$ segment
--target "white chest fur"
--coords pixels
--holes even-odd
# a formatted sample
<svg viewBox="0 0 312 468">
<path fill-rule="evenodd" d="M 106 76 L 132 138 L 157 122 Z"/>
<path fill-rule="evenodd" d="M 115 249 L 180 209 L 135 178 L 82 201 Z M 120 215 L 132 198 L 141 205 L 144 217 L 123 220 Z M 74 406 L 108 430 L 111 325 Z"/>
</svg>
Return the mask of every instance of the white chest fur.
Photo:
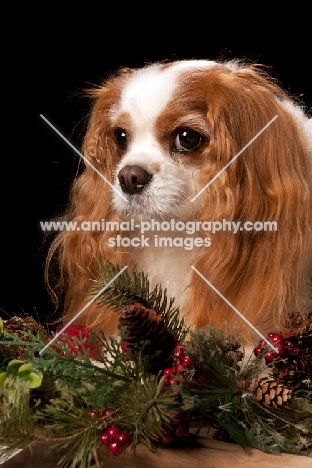
<svg viewBox="0 0 312 468">
<path fill-rule="evenodd" d="M 187 288 L 192 272 L 191 266 L 193 265 L 196 257 L 201 249 L 197 247 L 187 250 L 183 247 L 168 246 L 174 237 L 169 235 L 164 236 L 167 241 L 167 246 L 158 246 L 159 242 L 160 236 L 156 237 L 156 242 L 154 235 L 149 237 L 149 248 L 139 248 L 131 252 L 135 258 L 135 265 L 138 270 L 142 270 L 149 277 L 151 289 L 160 283 L 163 289 L 167 289 L 167 298 L 175 298 L 175 306 L 183 306 L 187 293 Z M 186 237 L 179 237 L 181 244 Z"/>
</svg>

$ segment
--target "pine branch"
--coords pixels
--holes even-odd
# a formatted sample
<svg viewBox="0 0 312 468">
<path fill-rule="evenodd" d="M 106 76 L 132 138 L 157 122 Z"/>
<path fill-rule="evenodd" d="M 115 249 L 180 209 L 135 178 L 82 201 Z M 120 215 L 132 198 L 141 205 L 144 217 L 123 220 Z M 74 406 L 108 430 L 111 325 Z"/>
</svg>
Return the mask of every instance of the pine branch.
<svg viewBox="0 0 312 468">
<path fill-rule="evenodd" d="M 289 453 L 311 455 L 312 451 L 312 406 L 307 399 L 297 398 L 293 398 L 287 406 L 277 409 L 269 407 L 265 407 L 249 396 L 242 400 L 243 408 L 241 419 L 249 445 L 271 453 L 285 452 Z"/>
<path fill-rule="evenodd" d="M 185 325 L 184 320 L 179 314 L 179 307 L 173 307 L 174 298 L 167 299 L 167 289 L 163 290 L 159 283 L 150 293 L 150 285 L 148 276 L 141 272 L 134 270 L 131 275 L 126 271 L 116 278 L 112 284 L 99 296 L 98 306 L 101 307 L 105 306 L 117 312 L 121 312 L 126 307 L 136 302 L 142 303 L 145 307 L 155 309 L 158 314 L 162 316 L 163 320 L 169 331 L 176 335 L 179 341 L 183 341 L 188 333 L 188 330 Z M 87 294 L 96 294 L 102 289 L 120 272 L 121 268 L 113 264 L 107 260 L 102 263 L 98 261 L 99 269 L 99 273 L 101 277 L 101 283 L 96 280 L 97 284 Z"/>
<path fill-rule="evenodd" d="M 0 441 L 1 453 L 9 453 L 30 443 L 34 437 L 34 431 L 33 410 L 30 406 L 30 396 L 28 383 L 20 379 L 14 379 L 13 376 L 7 378 L 0 388 Z"/>
<path fill-rule="evenodd" d="M 205 378 L 207 385 L 220 389 L 228 389 L 230 392 L 237 387 L 237 376 L 236 363 L 230 365 L 225 353 L 225 349 L 229 350 L 234 342 L 237 343 L 237 340 L 224 334 L 224 332 L 217 330 L 212 326 L 207 327 L 190 333 L 190 340 L 186 345 L 187 353 L 192 357 L 197 373 Z"/>
<path fill-rule="evenodd" d="M 142 300 L 145 306 L 149 293 L 149 283 L 148 278 L 144 276 L 143 272 L 138 273 L 134 270 L 132 278 L 127 271 L 124 271 L 123 274 L 116 278 L 114 282 L 99 296 L 100 299 L 98 303 L 99 307 L 105 306 L 119 313 L 125 306 L 137 301 Z M 119 266 L 113 264 L 107 260 L 102 263 L 98 261 L 99 273 L 101 278 L 101 282 L 94 276 L 94 280 L 97 284 L 86 294 L 90 295 L 94 295 L 98 292 L 118 274 L 122 270 Z"/>
<path fill-rule="evenodd" d="M 208 327 L 191 334 L 191 339 L 187 346 L 187 352 L 192 358 L 195 370 L 195 375 L 201 375 L 201 381 L 191 381 L 191 385 L 181 386 L 181 392 L 184 408 L 188 409 L 194 415 L 199 414 L 213 427 L 217 428 L 217 433 L 221 434 L 224 441 L 224 429 L 228 435 L 228 439 L 236 442 L 244 448 L 252 446 L 268 452 L 277 453 L 282 451 L 292 453 L 301 453 L 308 454 L 311 450 L 312 404 L 308 402 L 312 392 L 300 402 L 298 398 L 293 398 L 288 405 L 276 409 L 259 404 L 252 394 L 251 381 L 257 378 L 262 369 L 261 359 L 254 359 L 241 369 L 236 363 L 230 363 L 226 358 L 226 351 L 232 346 L 237 347 L 237 339 L 224 334 L 224 332 L 216 330 L 212 327 Z"/>
<path fill-rule="evenodd" d="M 172 428 L 172 414 L 180 405 L 177 397 L 171 390 L 165 391 L 163 387 L 163 379 L 159 381 L 155 375 L 150 375 L 143 379 L 132 383 L 121 403 L 120 412 L 120 416 L 116 423 L 131 433 L 133 437 L 133 447 L 140 443 L 142 443 L 150 449 L 154 449 L 154 444 L 158 442 Z"/>
<path fill-rule="evenodd" d="M 57 389 L 60 397 L 52 399 L 46 406 L 37 416 L 44 429 L 44 433 L 37 434 L 37 440 L 48 442 L 53 446 L 59 450 L 67 449 L 65 454 L 58 464 L 63 468 L 87 468 L 90 466 L 103 424 L 103 420 L 90 417 L 88 406 L 88 400 L 82 395 L 78 395 L 71 389 L 65 385 L 57 384 Z"/>
</svg>

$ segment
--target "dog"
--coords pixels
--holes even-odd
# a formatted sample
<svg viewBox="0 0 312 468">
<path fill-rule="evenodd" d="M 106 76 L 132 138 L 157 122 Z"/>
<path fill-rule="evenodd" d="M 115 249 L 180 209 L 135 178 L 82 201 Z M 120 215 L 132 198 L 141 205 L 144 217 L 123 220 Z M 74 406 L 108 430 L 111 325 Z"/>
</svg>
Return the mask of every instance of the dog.
<svg viewBox="0 0 312 468">
<path fill-rule="evenodd" d="M 83 145 L 83 152 L 87 162 L 81 175 L 74 181 L 68 211 L 64 219 L 78 222 L 101 222 L 104 229 L 64 231 L 57 236 L 50 249 L 48 264 L 56 255 L 60 268 L 59 284 L 66 292 L 64 322 L 76 315 L 86 302 L 85 294 L 99 278 L 97 261 L 107 259 L 121 266 L 144 271 L 149 277 L 152 287 L 159 283 L 175 301 L 189 326 L 196 328 L 212 323 L 217 327 L 237 330 L 245 343 L 253 342 L 255 336 L 250 323 L 262 333 L 273 330 L 283 330 L 288 311 L 301 307 L 301 296 L 304 279 L 311 271 L 311 186 L 312 121 L 303 111 L 260 66 L 245 64 L 239 61 L 218 62 L 202 60 L 188 60 L 169 63 L 155 63 L 136 70 L 123 69 L 89 92 L 94 101 Z M 100 327 L 108 334 L 116 334 L 119 315 L 94 303 L 87 308 L 78 321 L 93 327 Z"/>
</svg>

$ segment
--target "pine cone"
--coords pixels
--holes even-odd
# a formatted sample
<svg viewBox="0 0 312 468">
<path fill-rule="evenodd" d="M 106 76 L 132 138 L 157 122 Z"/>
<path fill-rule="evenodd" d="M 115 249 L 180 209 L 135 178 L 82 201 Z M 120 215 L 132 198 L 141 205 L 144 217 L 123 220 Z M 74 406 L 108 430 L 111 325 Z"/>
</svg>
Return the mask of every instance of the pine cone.
<svg viewBox="0 0 312 468">
<path fill-rule="evenodd" d="M 29 331 L 39 333 L 42 339 L 47 339 L 48 335 L 46 331 L 42 325 L 38 324 L 34 318 L 30 316 L 24 317 L 13 316 L 9 319 L 3 321 L 4 326 L 4 330 L 9 333 L 17 333 L 21 337 L 23 337 L 23 334 L 18 332 Z"/>
<path fill-rule="evenodd" d="M 218 348 L 219 354 L 224 356 L 229 366 L 234 368 L 235 370 L 239 370 L 240 363 L 243 359 L 244 355 L 243 351 L 241 349 L 241 345 L 235 337 L 228 336 L 226 340 L 222 343 L 218 343 Z"/>
<path fill-rule="evenodd" d="M 23 332 L 26 331 L 30 331 L 40 335 L 44 342 L 48 340 L 48 334 L 42 325 L 38 324 L 34 318 L 30 316 L 23 317 L 14 316 L 7 320 L 3 320 L 4 332 L 12 334 L 17 334 L 20 339 L 26 342 L 27 340 Z M 3 345 L 0 350 L 3 353 L 9 354 L 13 357 L 17 359 L 24 359 L 27 355 L 27 347 L 20 345 L 13 346 Z"/>
<path fill-rule="evenodd" d="M 261 379 L 256 383 L 256 387 L 254 392 L 257 400 L 258 401 L 268 406 L 271 406 L 275 408 L 280 407 L 287 403 L 291 398 L 292 390 L 286 386 L 281 382 L 277 380 L 270 380 L 266 377 Z"/>
<path fill-rule="evenodd" d="M 273 377 L 289 387 L 293 390 L 298 390 L 306 388 L 305 380 L 312 380 L 312 354 L 297 354 L 299 355 L 291 354 L 286 361 L 276 362 L 272 371 Z"/>
<path fill-rule="evenodd" d="M 225 357 L 227 360 L 230 366 L 236 365 L 237 369 L 239 367 L 238 364 L 239 362 L 243 360 L 244 354 L 241 350 L 237 349 L 238 350 L 230 350 L 225 352 Z"/>
<path fill-rule="evenodd" d="M 171 364 L 173 357 L 173 351 L 176 345 L 177 341 L 176 337 L 169 331 L 163 321 L 162 317 L 156 313 L 155 309 L 149 309 L 138 303 L 134 303 L 126 308 L 121 314 L 119 320 L 119 329 L 123 326 L 127 326 L 127 333 L 123 341 L 123 345 L 133 358 L 141 351 L 143 356 L 150 356 L 149 367 L 149 371 L 155 373 L 166 368 Z M 147 344 L 141 345 L 144 341 L 150 341 Z M 158 352 L 157 356 L 154 355 Z"/>
<path fill-rule="evenodd" d="M 306 314 L 302 314 L 299 312 L 293 312 L 289 314 L 288 319 L 286 323 L 286 329 L 290 331 L 295 333 L 297 335 L 312 335 L 312 311 Z"/>
</svg>

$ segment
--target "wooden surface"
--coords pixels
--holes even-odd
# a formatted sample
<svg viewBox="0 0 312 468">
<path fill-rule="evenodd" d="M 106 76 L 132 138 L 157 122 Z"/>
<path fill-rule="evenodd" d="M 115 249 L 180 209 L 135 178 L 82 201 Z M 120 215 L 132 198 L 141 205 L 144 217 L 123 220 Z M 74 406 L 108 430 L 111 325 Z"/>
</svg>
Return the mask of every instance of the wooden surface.
<svg viewBox="0 0 312 468">
<path fill-rule="evenodd" d="M 197 446 L 171 449 L 167 448 L 158 449 L 156 453 L 152 453 L 143 446 L 138 446 L 135 452 L 128 450 L 124 451 L 121 455 L 117 456 L 108 455 L 104 446 L 100 451 L 100 459 L 108 461 L 112 464 L 124 465 L 125 467 L 142 468 L 251 468 L 255 467 L 260 468 L 312 468 L 312 458 L 287 454 L 274 455 L 265 453 L 259 450 L 251 449 L 246 452 L 241 448 L 235 444 L 231 444 L 206 438 L 198 437 L 193 440 Z M 101 466 L 106 467 L 105 462 Z"/>
<path fill-rule="evenodd" d="M 142 446 L 138 446 L 134 452 L 128 449 L 118 456 L 108 455 L 105 447 L 101 448 L 99 454 L 102 468 L 108 468 L 221 468 L 312 468 L 312 458 L 287 454 L 273 455 L 252 448 L 246 452 L 236 445 L 201 437 L 195 437 L 192 446 L 185 446 L 181 448 L 162 448 L 153 453 Z M 57 463 L 60 459 L 60 454 L 52 451 L 48 444 L 35 442 L 21 452 L 0 466 L 2 468 L 57 468 Z"/>
</svg>

